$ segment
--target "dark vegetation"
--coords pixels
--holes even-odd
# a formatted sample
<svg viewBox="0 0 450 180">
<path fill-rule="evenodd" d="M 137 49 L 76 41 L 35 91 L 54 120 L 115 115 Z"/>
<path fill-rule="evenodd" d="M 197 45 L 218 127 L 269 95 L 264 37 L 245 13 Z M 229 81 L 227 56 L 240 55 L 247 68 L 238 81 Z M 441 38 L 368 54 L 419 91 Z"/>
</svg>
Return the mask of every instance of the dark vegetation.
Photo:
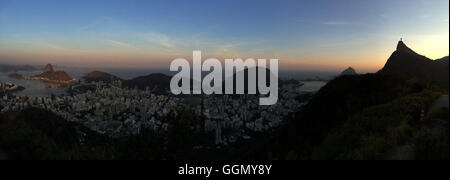
<svg viewBox="0 0 450 180">
<path fill-rule="evenodd" d="M 415 158 L 422 160 L 436 160 L 449 159 L 449 133 L 448 129 L 449 125 L 449 109 L 444 107 L 431 110 L 425 118 L 425 127 L 420 130 L 414 140 L 416 147 L 416 151 Z"/>
<path fill-rule="evenodd" d="M 186 128 L 187 123 L 195 122 L 197 118 L 189 115 L 188 111 L 181 114 L 183 119 L 172 117 L 168 119 L 171 129 L 167 134 L 157 135 L 151 130 L 146 129 L 142 130 L 141 134 L 117 139 L 113 139 L 96 133 L 76 123 L 68 122 L 50 112 L 37 109 L 28 109 L 20 112 L 12 112 L 4 114 L 0 118 L 0 148 L 8 154 L 8 158 L 13 159 L 43 159 L 70 160 L 79 159 L 83 160 L 96 159 L 146 159 L 150 160 L 155 159 L 185 159 L 196 156 L 197 152 L 192 151 L 193 146 L 200 142 L 191 129 Z"/>
<path fill-rule="evenodd" d="M 402 97 L 388 103 L 383 104 L 366 108 L 362 111 L 353 115 L 339 128 L 335 131 L 329 134 L 321 144 L 313 150 L 313 159 L 381 159 L 386 151 L 404 145 L 410 141 L 415 131 L 418 131 L 421 110 L 430 105 L 433 100 L 432 96 L 430 92 L 423 92 L 421 93 L 413 94 Z"/>
<path fill-rule="evenodd" d="M 4 151 L 13 159 L 88 159 L 92 158 L 99 159 L 104 159 L 109 156 L 108 152 L 109 150 L 105 148 L 108 143 L 108 140 L 97 134 L 84 129 L 76 124 L 68 122 L 47 111 L 33 109 L 29 109 L 21 112 L 13 112 L 4 114 L 0 120 L 0 143 Z M 79 140 L 79 135 L 78 128 L 86 133 L 86 141 L 82 144 Z"/>
<path fill-rule="evenodd" d="M 417 79 L 405 74 L 368 74 L 364 75 L 342 76 L 331 81 L 314 96 L 309 103 L 293 116 L 288 118 L 286 124 L 268 138 L 264 138 L 241 149 L 235 153 L 235 158 L 252 159 L 381 159 L 383 154 L 390 149 L 414 140 L 416 132 L 420 129 L 419 119 L 421 109 L 427 110 L 431 102 L 443 93 L 448 93 L 447 89 L 443 91 L 438 87 L 422 83 Z"/>
</svg>

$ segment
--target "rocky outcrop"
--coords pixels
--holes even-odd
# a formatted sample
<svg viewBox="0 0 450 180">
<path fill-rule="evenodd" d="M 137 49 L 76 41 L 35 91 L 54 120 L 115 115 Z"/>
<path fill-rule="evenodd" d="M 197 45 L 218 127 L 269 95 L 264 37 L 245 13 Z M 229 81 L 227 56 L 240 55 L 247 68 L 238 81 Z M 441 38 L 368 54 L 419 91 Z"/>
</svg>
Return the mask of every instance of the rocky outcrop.
<svg viewBox="0 0 450 180">
<path fill-rule="evenodd" d="M 449 60 L 448 56 L 438 60 L 432 60 L 424 56 L 417 53 L 405 45 L 403 41 L 399 41 L 396 50 L 392 54 L 385 65 L 378 73 L 391 74 L 407 74 L 417 78 L 423 82 L 435 84 L 445 88 L 449 88 Z"/>
<path fill-rule="evenodd" d="M 357 75 L 356 70 L 351 67 L 350 67 L 345 70 L 340 74 L 341 76 L 344 75 Z"/>
</svg>

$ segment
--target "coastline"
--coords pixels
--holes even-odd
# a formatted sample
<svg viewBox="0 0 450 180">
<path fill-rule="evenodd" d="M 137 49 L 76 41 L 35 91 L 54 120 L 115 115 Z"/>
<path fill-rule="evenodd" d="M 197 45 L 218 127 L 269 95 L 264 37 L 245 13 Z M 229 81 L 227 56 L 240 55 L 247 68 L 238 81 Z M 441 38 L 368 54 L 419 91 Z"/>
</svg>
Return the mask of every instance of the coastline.
<svg viewBox="0 0 450 180">
<path fill-rule="evenodd" d="M 22 91 L 26 89 L 26 88 L 22 86 L 18 86 L 18 88 L 13 90 L 7 91 L 9 93 L 14 93 Z"/>
<path fill-rule="evenodd" d="M 25 87 L 15 84 L 8 82 L 0 82 L 0 87 L 2 91 L 8 93 L 12 93 L 22 91 L 26 89 Z"/>
<path fill-rule="evenodd" d="M 55 80 L 44 77 L 38 76 L 27 76 L 15 73 L 11 74 L 9 74 L 8 77 L 11 78 L 19 80 L 26 80 L 41 81 L 45 83 L 49 83 L 53 85 L 49 85 L 48 87 L 63 87 L 68 86 L 68 85 L 76 80 L 77 79 L 73 78 L 69 80 Z"/>
</svg>

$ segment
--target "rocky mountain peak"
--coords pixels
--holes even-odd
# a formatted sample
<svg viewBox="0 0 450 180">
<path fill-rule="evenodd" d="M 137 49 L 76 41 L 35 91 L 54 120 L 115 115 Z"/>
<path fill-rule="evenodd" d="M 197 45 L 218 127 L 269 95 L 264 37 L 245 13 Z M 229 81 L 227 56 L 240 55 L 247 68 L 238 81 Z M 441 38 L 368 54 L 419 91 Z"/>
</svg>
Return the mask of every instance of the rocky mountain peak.
<svg viewBox="0 0 450 180">
<path fill-rule="evenodd" d="M 51 64 L 47 64 L 44 69 L 43 73 L 50 73 L 54 72 L 54 70 Z"/>
</svg>

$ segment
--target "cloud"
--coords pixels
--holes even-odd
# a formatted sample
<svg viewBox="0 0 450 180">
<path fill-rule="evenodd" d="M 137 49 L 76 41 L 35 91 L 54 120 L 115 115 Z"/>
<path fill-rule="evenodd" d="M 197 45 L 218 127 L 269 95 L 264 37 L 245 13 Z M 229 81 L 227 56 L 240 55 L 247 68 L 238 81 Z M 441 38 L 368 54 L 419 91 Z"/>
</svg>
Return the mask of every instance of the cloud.
<svg viewBox="0 0 450 180">
<path fill-rule="evenodd" d="M 173 40 L 168 36 L 164 34 L 152 32 L 148 32 L 144 34 L 143 37 L 145 40 L 154 44 L 161 46 L 165 48 L 175 48 L 175 44 L 176 44 L 174 40 Z"/>
<path fill-rule="evenodd" d="M 230 44 L 225 44 L 227 45 L 223 45 L 219 48 L 224 52 L 227 52 L 236 45 Z"/>
<path fill-rule="evenodd" d="M 115 40 L 106 40 L 106 41 L 114 46 L 119 47 L 131 48 L 135 48 L 135 46 L 131 44 Z"/>
</svg>

